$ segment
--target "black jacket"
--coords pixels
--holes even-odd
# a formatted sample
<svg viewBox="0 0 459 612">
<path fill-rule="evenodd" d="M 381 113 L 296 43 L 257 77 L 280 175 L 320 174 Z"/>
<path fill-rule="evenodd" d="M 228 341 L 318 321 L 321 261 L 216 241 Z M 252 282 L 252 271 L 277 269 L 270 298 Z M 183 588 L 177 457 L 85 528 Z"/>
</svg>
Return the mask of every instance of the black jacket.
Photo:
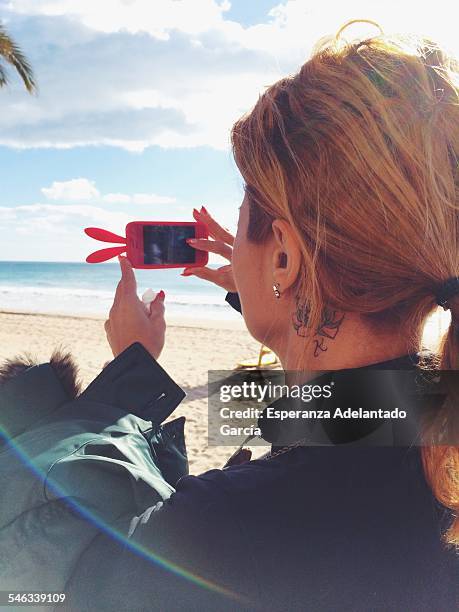
<svg viewBox="0 0 459 612">
<path fill-rule="evenodd" d="M 441 543 L 441 532 L 451 517 L 434 499 L 424 477 L 418 447 L 336 447 L 300 447 L 268 460 L 255 460 L 239 466 L 211 470 L 199 476 L 185 476 L 178 481 L 176 493 L 158 507 L 150 508 L 136 520 L 131 540 L 153 553 L 150 561 L 103 534 L 83 556 L 67 587 L 73 609 L 86 610 L 92 600 L 105 609 L 132 610 L 349 610 L 452 611 L 456 609 L 458 578 L 458 558 Z M 379 365 L 395 369 L 413 364 L 409 356 Z"/>
</svg>

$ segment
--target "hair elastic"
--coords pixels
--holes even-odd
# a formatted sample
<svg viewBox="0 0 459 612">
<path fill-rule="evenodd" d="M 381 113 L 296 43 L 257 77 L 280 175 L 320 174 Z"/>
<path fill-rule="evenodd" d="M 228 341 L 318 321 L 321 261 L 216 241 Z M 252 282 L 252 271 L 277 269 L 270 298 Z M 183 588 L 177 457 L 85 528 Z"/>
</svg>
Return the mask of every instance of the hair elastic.
<svg viewBox="0 0 459 612">
<path fill-rule="evenodd" d="M 435 295 L 437 303 L 445 309 L 443 310 L 448 310 L 451 306 L 447 303 L 452 297 L 459 294 L 459 277 L 452 277 L 443 283 L 437 290 Z"/>
</svg>

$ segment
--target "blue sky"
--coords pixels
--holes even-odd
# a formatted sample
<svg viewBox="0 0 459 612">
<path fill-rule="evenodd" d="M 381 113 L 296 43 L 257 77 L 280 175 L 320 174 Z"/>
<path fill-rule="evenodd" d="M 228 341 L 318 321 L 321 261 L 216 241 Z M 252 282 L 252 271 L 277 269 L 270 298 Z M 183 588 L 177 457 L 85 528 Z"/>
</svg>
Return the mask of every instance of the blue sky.
<svg viewBox="0 0 459 612">
<path fill-rule="evenodd" d="M 0 259 L 81 261 L 94 246 L 81 230 L 88 225 L 98 225 L 121 233 L 129 219 L 190 220 L 192 207 L 204 204 L 227 227 L 234 230 L 242 194 L 242 184 L 229 147 L 230 126 L 242 113 L 250 109 L 267 86 L 300 67 L 319 38 L 335 32 L 345 21 L 359 17 L 377 20 L 386 29 L 421 31 L 450 45 L 457 44 L 455 32 L 444 16 L 452 3 L 440 1 L 434 14 L 413 2 L 370 3 L 357 0 L 347 3 L 331 2 L 316 7 L 306 0 L 154 0 L 0 0 L 0 18 L 27 54 L 35 70 L 39 86 L 38 96 L 27 95 L 13 74 L 10 87 L 0 91 L 3 106 L 0 121 L 0 230 L 2 234 Z"/>
</svg>

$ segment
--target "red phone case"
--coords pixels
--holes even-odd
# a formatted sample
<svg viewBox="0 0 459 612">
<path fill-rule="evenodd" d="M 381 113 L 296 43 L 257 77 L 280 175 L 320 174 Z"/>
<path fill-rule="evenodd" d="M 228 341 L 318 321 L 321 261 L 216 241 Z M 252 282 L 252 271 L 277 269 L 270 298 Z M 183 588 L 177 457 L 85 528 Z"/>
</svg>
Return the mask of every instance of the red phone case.
<svg viewBox="0 0 459 612">
<path fill-rule="evenodd" d="M 203 223 L 195 222 L 137 221 L 128 223 L 126 227 L 126 250 L 127 256 L 134 268 L 143 269 L 182 268 L 201 267 L 207 265 L 208 261 L 208 252 L 204 251 L 196 250 L 196 259 L 194 263 L 182 264 L 184 263 L 166 264 L 144 264 L 143 236 L 143 227 L 146 225 L 156 226 L 160 225 L 173 226 L 195 226 L 195 237 L 198 238 L 208 239 L 208 233 L 207 228 Z"/>
</svg>

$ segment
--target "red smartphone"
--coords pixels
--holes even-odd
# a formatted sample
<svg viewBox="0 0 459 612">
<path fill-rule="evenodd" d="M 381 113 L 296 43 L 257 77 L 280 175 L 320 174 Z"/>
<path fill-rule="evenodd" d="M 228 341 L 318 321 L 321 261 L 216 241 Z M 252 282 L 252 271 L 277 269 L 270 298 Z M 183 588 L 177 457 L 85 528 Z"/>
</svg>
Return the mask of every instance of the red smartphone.
<svg viewBox="0 0 459 612">
<path fill-rule="evenodd" d="M 165 268 L 198 267 L 205 266 L 208 262 L 208 252 L 198 250 L 187 244 L 186 240 L 193 238 L 208 238 L 207 226 L 198 222 L 165 222 L 161 221 L 151 222 L 134 221 L 129 223 L 126 227 L 126 254 L 134 268 Z"/>
</svg>

